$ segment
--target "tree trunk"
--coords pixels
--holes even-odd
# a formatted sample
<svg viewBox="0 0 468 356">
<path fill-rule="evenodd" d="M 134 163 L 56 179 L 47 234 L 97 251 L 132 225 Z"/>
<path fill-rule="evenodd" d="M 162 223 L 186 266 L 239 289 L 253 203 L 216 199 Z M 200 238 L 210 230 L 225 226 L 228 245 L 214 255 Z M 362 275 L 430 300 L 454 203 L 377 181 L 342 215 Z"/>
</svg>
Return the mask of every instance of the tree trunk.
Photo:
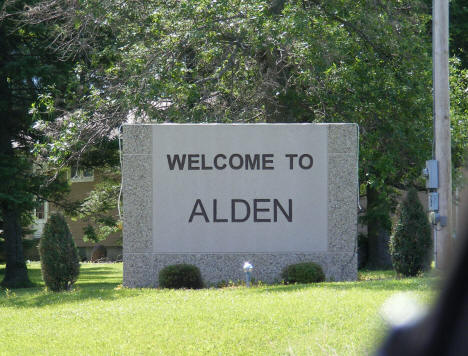
<svg viewBox="0 0 468 356">
<path fill-rule="evenodd" d="M 9 73 L 6 67 L 11 59 L 11 56 L 15 50 L 10 49 L 6 33 L 8 31 L 2 26 L 0 26 L 0 161 L 0 165 L 4 170 L 8 170 L 11 164 L 7 165 L 4 163 L 11 162 L 15 158 L 15 154 L 12 144 L 21 134 L 21 129 L 24 125 L 24 117 L 16 116 L 11 86 L 8 79 Z M 5 242 L 6 269 L 4 278 L 0 285 L 3 287 L 12 288 L 30 287 L 33 284 L 29 280 L 23 252 L 22 235 L 20 220 L 21 211 L 12 202 L 16 198 L 2 198 L 0 205 L 0 214 L 3 221 L 3 226 Z M 12 194 L 6 186 L 16 178 L 14 175 L 4 171 L 1 177 L 4 190 L 0 193 L 8 195 Z M 20 106 L 25 104 L 18 100 Z M 14 194 L 16 188 L 11 189 Z M 13 71 L 16 66 L 12 65 Z"/>
<path fill-rule="evenodd" d="M 368 186 L 367 191 L 367 209 L 369 216 L 367 223 L 368 233 L 368 244 L 369 250 L 368 263 L 368 267 L 373 269 L 384 268 L 391 268 L 392 266 L 391 257 L 389 251 L 390 229 L 388 225 L 389 218 L 388 213 L 385 214 L 386 209 L 384 209 L 381 203 L 381 198 L 376 190 Z M 383 212 L 385 216 L 381 216 Z"/>
<path fill-rule="evenodd" d="M 20 217 L 18 212 L 4 207 L 2 212 L 2 216 L 4 220 L 5 253 L 6 255 L 6 269 L 5 276 L 1 284 L 2 287 L 11 288 L 19 288 L 30 287 L 33 285 L 29 279 L 23 252 L 22 238 L 22 234 L 20 222 Z"/>
</svg>

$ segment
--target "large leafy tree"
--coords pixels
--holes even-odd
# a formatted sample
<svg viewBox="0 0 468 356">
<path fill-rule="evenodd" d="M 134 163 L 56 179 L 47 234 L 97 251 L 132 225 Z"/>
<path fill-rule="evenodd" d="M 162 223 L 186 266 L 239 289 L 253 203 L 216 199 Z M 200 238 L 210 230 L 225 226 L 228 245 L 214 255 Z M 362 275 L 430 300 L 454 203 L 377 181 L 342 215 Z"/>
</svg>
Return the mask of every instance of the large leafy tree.
<svg viewBox="0 0 468 356">
<path fill-rule="evenodd" d="M 462 68 L 461 61 L 454 57 L 451 62 L 450 73 L 450 109 L 452 148 L 452 164 L 457 174 L 454 175 L 455 179 L 455 184 L 460 184 L 461 173 L 460 168 L 464 167 L 466 158 L 468 141 L 468 68 Z"/>
<path fill-rule="evenodd" d="M 450 43 L 449 43 L 451 54 L 459 58 L 464 69 L 468 69 L 468 39 L 466 35 L 468 31 L 468 2 L 465 0 L 451 0 L 449 4 L 449 17 L 450 39 Z"/>
<path fill-rule="evenodd" d="M 75 68 L 76 80 L 66 93 L 66 100 L 55 94 L 45 98 L 46 107 L 64 111 L 61 120 L 48 124 L 44 121 L 42 128 L 54 138 L 53 154 L 61 164 L 67 160 L 84 160 L 85 154 L 115 139 L 119 126 L 124 122 L 147 121 L 176 122 L 356 122 L 360 128 L 360 181 L 368 199 L 367 221 L 371 251 L 371 262 L 376 265 L 381 262 L 385 239 L 390 229 L 389 215 L 393 207 L 392 200 L 394 188 L 405 188 L 418 177 L 423 163 L 431 154 L 431 80 L 430 39 L 427 33 L 428 9 L 417 1 L 392 1 L 250 0 L 201 0 L 154 0 L 141 2 L 88 1 L 72 2 L 51 1 L 29 11 L 31 19 L 61 19 L 57 39 L 52 45 L 66 57 L 77 59 Z"/>
<path fill-rule="evenodd" d="M 449 0 L 449 47 L 450 55 L 458 58 L 461 62 L 461 66 L 464 68 L 468 68 L 468 39 L 466 35 L 468 28 L 468 4 L 466 0 Z M 426 6 L 428 14 L 432 14 L 432 10 L 433 0 L 423 0 Z M 427 29 L 429 33 L 432 32 L 432 23 L 428 23 Z"/>
<path fill-rule="evenodd" d="M 60 195 L 66 190 L 66 182 L 53 178 L 47 169 L 47 162 L 33 159 L 31 152 L 35 144 L 43 139 L 42 134 L 34 128 L 34 122 L 29 112 L 31 105 L 37 98 L 38 93 L 51 83 L 59 85 L 65 81 L 62 75 L 65 69 L 64 64 L 58 61 L 55 55 L 46 49 L 49 42 L 46 26 L 30 26 L 20 23 L 18 14 L 25 6 L 24 1 L 14 1 L 10 2 L 0 1 L 0 183 L 0 217 L 3 227 L 3 237 L 5 241 L 6 269 L 4 278 L 1 284 L 5 287 L 24 287 L 30 285 L 22 248 L 23 226 L 31 221 L 31 213 L 35 206 L 43 199 L 58 200 Z"/>
</svg>

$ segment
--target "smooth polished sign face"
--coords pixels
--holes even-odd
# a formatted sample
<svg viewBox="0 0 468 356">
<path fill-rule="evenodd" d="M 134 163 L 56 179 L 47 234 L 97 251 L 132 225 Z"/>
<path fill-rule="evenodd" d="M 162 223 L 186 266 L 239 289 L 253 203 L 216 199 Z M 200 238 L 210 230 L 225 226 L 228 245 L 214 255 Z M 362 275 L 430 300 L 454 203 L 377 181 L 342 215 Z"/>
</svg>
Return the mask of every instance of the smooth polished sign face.
<svg viewBox="0 0 468 356">
<path fill-rule="evenodd" d="M 163 124 L 153 126 L 153 253 L 261 253 L 326 251 L 327 247 L 328 190 L 327 185 L 327 126 L 307 124 L 288 124 L 224 125 L 220 124 L 190 125 Z"/>
</svg>

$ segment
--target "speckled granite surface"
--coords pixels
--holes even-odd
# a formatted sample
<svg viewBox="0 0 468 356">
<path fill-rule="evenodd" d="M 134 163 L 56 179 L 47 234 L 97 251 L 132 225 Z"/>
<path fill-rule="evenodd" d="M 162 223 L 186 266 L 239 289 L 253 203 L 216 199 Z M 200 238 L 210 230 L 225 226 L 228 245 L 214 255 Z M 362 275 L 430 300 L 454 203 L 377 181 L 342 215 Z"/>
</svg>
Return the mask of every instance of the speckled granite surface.
<svg viewBox="0 0 468 356">
<path fill-rule="evenodd" d="M 190 263 L 198 266 L 207 285 L 225 281 L 243 279 L 242 265 L 247 260 L 254 265 L 252 277 L 267 283 L 279 281 L 282 269 L 289 264 L 313 260 L 321 265 L 329 281 L 355 280 L 357 276 L 357 210 L 358 188 L 358 145 L 357 126 L 353 124 L 328 124 L 328 247 L 327 251 L 311 253 L 264 253 L 248 254 L 244 253 L 162 254 L 153 252 L 152 209 L 153 203 L 152 186 L 152 125 L 125 125 L 123 143 L 123 172 L 124 225 L 123 240 L 124 262 L 124 285 L 130 287 L 158 287 L 158 272 L 165 266 L 178 263 Z"/>
</svg>

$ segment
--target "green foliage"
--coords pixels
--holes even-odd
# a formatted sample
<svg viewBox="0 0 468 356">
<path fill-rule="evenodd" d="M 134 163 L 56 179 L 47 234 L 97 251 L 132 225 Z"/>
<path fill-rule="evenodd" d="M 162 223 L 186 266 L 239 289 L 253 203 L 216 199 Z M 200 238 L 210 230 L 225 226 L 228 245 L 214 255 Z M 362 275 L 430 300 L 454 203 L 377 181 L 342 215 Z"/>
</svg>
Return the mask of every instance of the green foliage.
<svg viewBox="0 0 468 356">
<path fill-rule="evenodd" d="M 450 117 L 451 123 L 452 155 L 452 163 L 454 169 L 458 169 L 464 166 L 468 145 L 468 68 L 463 68 L 459 60 L 455 58 L 452 58 L 450 64 Z"/>
<path fill-rule="evenodd" d="M 20 219 L 20 224 L 23 235 L 31 235 L 35 231 L 30 228 L 34 221 L 34 217 L 28 213 L 24 213 Z M 38 239 L 26 239 L 22 238 L 22 246 L 24 251 L 31 249 L 37 249 L 39 241 Z M 5 262 L 5 231 L 0 229 L 0 262 Z M 0 227 L 2 223 L 3 223 L 0 219 Z"/>
<path fill-rule="evenodd" d="M 466 34 L 468 31 L 468 8 L 466 0 L 449 0 L 449 44 L 450 56 L 455 56 L 460 59 L 463 68 L 468 69 L 468 40 Z M 432 14 L 433 8 L 432 10 L 433 0 L 423 0 L 426 5 L 428 14 Z M 432 32 L 432 26 L 428 26 L 428 32 Z"/>
<path fill-rule="evenodd" d="M 428 6 L 417 0 L 380 1 L 358 0 L 268 1 L 264 0 L 162 1 L 155 0 L 120 3 L 105 0 L 76 2 L 48 2 L 46 6 L 29 7 L 25 18 L 55 25 L 51 46 L 61 57 L 74 59 L 73 70 L 65 87 L 51 85 L 44 89 L 32 109 L 39 131 L 48 135 L 50 141 L 42 140 L 36 146 L 37 152 L 59 165 L 82 159 L 89 151 L 96 158 L 103 147 L 115 146 L 117 130 L 123 122 L 351 122 L 359 124 L 360 139 L 359 176 L 363 185 L 374 190 L 374 201 L 368 198 L 367 220 L 374 224 L 368 237 L 372 241 L 377 230 L 390 230 L 390 214 L 393 209 L 393 187 L 403 188 L 416 183 L 426 159 L 431 156 L 432 122 L 431 68 Z M 90 224 L 86 231 L 90 239 L 99 239 L 102 234 Z M 455 132 L 464 132 L 457 119 L 452 122 Z M 105 158 L 115 161 L 116 155 L 107 150 Z M 460 10 L 465 13 L 461 1 L 454 1 Z M 459 21 L 458 32 L 463 34 L 463 21 Z M 60 116 L 60 120 L 50 120 L 55 116 Z"/>
<path fill-rule="evenodd" d="M 74 80 L 65 92 L 53 92 L 54 103 L 42 105 L 60 111 L 65 102 L 68 106 L 60 121 L 42 123 L 41 128 L 52 137 L 54 146 L 44 145 L 40 149 L 48 152 L 60 162 L 73 152 L 86 152 L 106 137 L 111 137 L 123 122 L 353 122 L 360 126 L 360 181 L 366 186 L 371 186 L 379 195 L 379 204 L 370 204 L 369 219 L 387 221 L 392 208 L 390 186 L 403 187 L 412 184 L 418 177 L 426 159 L 431 156 L 432 114 L 430 39 L 427 33 L 427 8 L 419 1 L 410 0 L 379 2 L 366 0 L 352 1 L 274 1 L 255 0 L 181 1 L 158 1 L 130 2 L 123 7 L 113 1 L 83 2 L 76 9 L 72 3 L 61 19 L 60 36 L 71 40 L 65 46 L 55 43 L 59 51 L 66 49 L 77 57 Z M 82 45 L 78 39 L 85 35 L 89 38 L 85 56 L 81 57 Z"/>
<path fill-rule="evenodd" d="M 73 218 L 78 218 L 87 225 L 83 229 L 83 241 L 98 242 L 104 240 L 111 234 L 122 230 L 122 223 L 118 215 L 117 210 L 118 202 L 121 197 L 119 196 L 120 190 L 120 175 L 119 169 L 112 167 L 106 167 L 95 171 L 99 174 L 100 180 L 89 193 L 77 210 Z"/>
<path fill-rule="evenodd" d="M 285 268 L 282 273 L 282 277 L 286 283 L 309 283 L 324 282 L 325 278 L 324 272 L 319 264 L 312 262 L 306 262 L 304 263 L 299 263 L 290 265 Z"/>
<path fill-rule="evenodd" d="M 193 265 L 185 264 L 177 264 L 164 267 L 159 274 L 159 284 L 161 288 L 169 288 L 178 289 L 182 288 L 193 289 L 198 289 L 203 288 L 203 283 L 201 274 L 199 268 Z"/>
<path fill-rule="evenodd" d="M 24 255 L 26 260 L 31 260 L 36 261 L 40 260 L 39 252 L 38 247 L 40 240 L 35 238 L 31 239 L 23 239 L 23 247 Z"/>
<path fill-rule="evenodd" d="M 428 269 L 429 269 L 432 258 L 432 245 L 431 228 L 426 214 L 419 200 L 415 189 L 411 187 L 403 204 L 398 222 L 395 226 L 393 234 L 390 241 L 390 250 L 395 271 L 405 276 L 414 276 Z"/>
<path fill-rule="evenodd" d="M 37 248 L 39 243 L 39 240 L 37 239 L 24 239 L 23 242 L 23 247 L 24 249 Z"/>
<path fill-rule="evenodd" d="M 460 58 L 464 69 L 468 69 L 468 40 L 466 35 L 468 32 L 468 5 L 466 0 L 451 0 L 449 4 L 449 17 L 450 39 L 449 47 L 452 54 Z"/>
<path fill-rule="evenodd" d="M 4 234 L 6 245 L 7 272 L 2 282 L 3 286 L 28 286 L 27 273 L 21 241 L 23 233 L 21 229 L 21 221 L 25 215 L 29 216 L 40 199 L 57 200 L 67 189 L 67 184 L 62 180 L 53 179 L 59 175 L 54 167 L 48 166 L 49 157 L 34 159 L 32 154 L 33 146 L 46 140 L 43 132 L 39 131 L 30 112 L 31 105 L 37 100 L 38 95 L 52 84 L 60 91 L 65 90 L 69 63 L 60 60 L 50 47 L 51 36 L 51 27 L 43 21 L 23 22 L 22 11 L 38 2 L 32 1 L 27 3 L 21 0 L 0 1 L 0 164 L 0 218 L 4 224 Z M 43 115 L 43 120 L 52 120 L 56 115 Z"/>
<path fill-rule="evenodd" d="M 59 214 L 52 214 L 46 224 L 40 241 L 39 248 L 41 263 L 42 276 L 47 288 L 53 291 L 58 291 L 69 290 L 76 281 L 78 277 L 80 267 L 78 253 L 70 231 L 64 217 Z"/>
</svg>

